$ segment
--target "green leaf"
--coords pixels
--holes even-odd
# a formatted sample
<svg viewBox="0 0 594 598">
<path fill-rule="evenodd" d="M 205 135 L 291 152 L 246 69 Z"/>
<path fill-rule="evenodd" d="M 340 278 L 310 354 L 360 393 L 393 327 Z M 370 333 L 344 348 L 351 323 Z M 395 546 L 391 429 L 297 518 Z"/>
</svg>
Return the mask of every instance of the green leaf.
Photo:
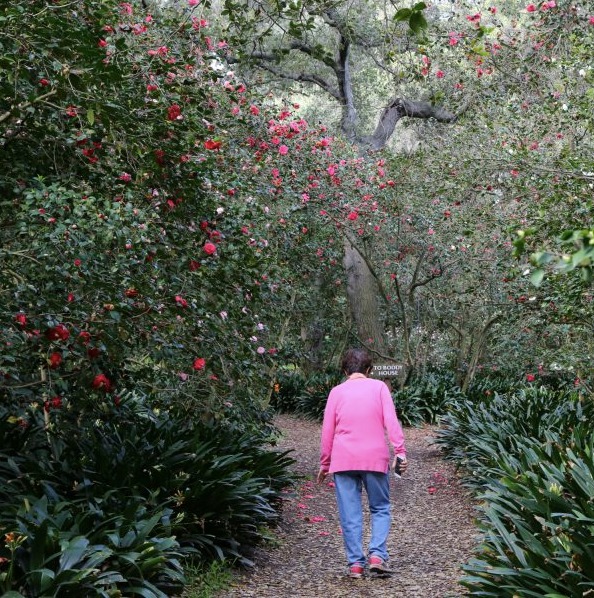
<svg viewBox="0 0 594 598">
<path fill-rule="evenodd" d="M 409 20 L 410 17 L 413 11 L 409 8 L 405 8 L 403 9 L 399 9 L 394 16 L 394 20 L 397 21 L 404 21 Z"/>
<path fill-rule="evenodd" d="M 534 286 L 539 287 L 542 282 L 544 278 L 545 273 L 543 269 L 537 269 L 531 274 L 530 279 L 531 282 Z"/>
<path fill-rule="evenodd" d="M 87 115 L 86 113 L 88 123 L 92 126 L 94 124 L 95 120 L 94 110 L 91 108 L 90 107 L 87 111 Z"/>
<path fill-rule="evenodd" d="M 412 30 L 417 34 L 426 29 L 427 27 L 427 22 L 424 16 L 421 12 L 413 12 L 409 20 L 409 25 Z"/>
</svg>

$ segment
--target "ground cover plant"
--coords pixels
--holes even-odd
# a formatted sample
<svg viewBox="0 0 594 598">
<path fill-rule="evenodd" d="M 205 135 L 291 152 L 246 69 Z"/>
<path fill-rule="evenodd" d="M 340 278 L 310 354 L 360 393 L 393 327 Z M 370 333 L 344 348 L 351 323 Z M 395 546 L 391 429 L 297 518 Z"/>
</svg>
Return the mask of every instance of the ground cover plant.
<svg viewBox="0 0 594 598">
<path fill-rule="evenodd" d="M 465 574 L 462 582 L 474 596 L 584 596 L 594 585 L 594 553 L 592 549 L 592 500 L 594 465 L 593 438 L 589 423 L 594 413 L 594 403 L 575 391 L 560 391 L 534 387 L 506 394 L 496 394 L 476 403 L 465 402 L 445 416 L 437 440 L 447 456 L 459 464 L 464 481 L 477 492 L 481 540 L 476 557 L 463 566 Z"/>
<path fill-rule="evenodd" d="M 230 426 L 192 422 L 172 411 L 154 411 L 140 399 L 128 396 L 116 407 L 98 409 L 85 420 L 65 409 L 54 415 L 51 426 L 45 425 L 43 405 L 31 405 L 27 427 L 15 427 L 3 407 L 0 428 L 1 457 L 0 526 L 4 538 L 0 558 L 11 566 L 1 579 L 4 592 L 13 589 L 25 595 L 112 595 L 118 591 L 125 595 L 164 596 L 180 590 L 185 580 L 181 563 L 190 557 L 199 563 L 221 558 L 247 563 L 251 547 L 261 541 L 264 528 L 274 524 L 277 517 L 281 490 L 293 482 L 289 469 L 292 460 L 285 453 L 277 452 L 251 430 L 247 433 Z"/>
</svg>

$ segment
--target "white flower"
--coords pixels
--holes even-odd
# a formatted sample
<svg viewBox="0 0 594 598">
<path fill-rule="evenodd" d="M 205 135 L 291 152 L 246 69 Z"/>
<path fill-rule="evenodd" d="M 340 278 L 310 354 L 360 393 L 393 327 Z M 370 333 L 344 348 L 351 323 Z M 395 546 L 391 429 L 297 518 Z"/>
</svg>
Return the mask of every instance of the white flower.
<svg viewBox="0 0 594 598">
<path fill-rule="evenodd" d="M 219 207 L 216 209 L 216 213 L 219 215 L 223 214 L 225 210 L 224 209 L 223 207 Z"/>
</svg>

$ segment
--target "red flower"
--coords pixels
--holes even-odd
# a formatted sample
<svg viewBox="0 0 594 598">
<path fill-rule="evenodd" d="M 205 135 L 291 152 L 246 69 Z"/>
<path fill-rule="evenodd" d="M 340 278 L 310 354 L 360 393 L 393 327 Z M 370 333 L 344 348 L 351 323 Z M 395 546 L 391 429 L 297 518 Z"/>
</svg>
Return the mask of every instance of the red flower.
<svg viewBox="0 0 594 598">
<path fill-rule="evenodd" d="M 133 298 L 138 296 L 139 292 L 134 288 L 127 288 L 124 293 L 126 297 Z"/>
<path fill-rule="evenodd" d="M 96 347 L 92 347 L 87 350 L 87 354 L 90 360 L 91 359 L 96 359 L 100 354 L 100 349 Z"/>
<path fill-rule="evenodd" d="M 167 115 L 168 120 L 172 121 L 177 120 L 181 118 L 181 109 L 179 105 L 177 104 L 173 104 L 168 108 Z"/>
<path fill-rule="evenodd" d="M 49 357 L 49 366 L 51 369 L 55 369 L 59 367 L 62 361 L 62 356 L 61 354 L 57 352 L 53 352 Z"/>
<path fill-rule="evenodd" d="M 352 212 L 348 214 L 347 219 L 353 221 L 357 220 L 358 216 L 358 213 L 355 211 Z"/>
<path fill-rule="evenodd" d="M 96 375 L 91 384 L 93 388 L 98 390 L 102 390 L 106 392 L 109 392 L 111 388 L 111 381 L 107 377 L 107 376 L 101 373 L 101 374 Z"/>
<path fill-rule="evenodd" d="M 183 308 L 185 308 L 188 306 L 188 302 L 180 295 L 176 295 L 175 297 L 175 301 L 177 305 Z"/>
<path fill-rule="evenodd" d="M 204 252 L 208 255 L 213 255 L 216 251 L 216 246 L 211 242 L 206 242 L 203 247 Z"/>
<path fill-rule="evenodd" d="M 193 363 L 193 369 L 199 371 L 199 370 L 203 370 L 205 368 L 206 362 L 204 358 L 196 358 Z"/>
<path fill-rule="evenodd" d="M 46 331 L 46 337 L 51 341 L 60 339 L 64 341 L 68 339 L 70 335 L 70 333 L 64 324 L 59 324 L 52 328 L 51 328 Z"/>
<path fill-rule="evenodd" d="M 205 149 L 210 150 L 217 150 L 221 148 L 222 142 L 221 141 L 209 140 L 211 139 L 204 141 L 204 145 Z"/>
<path fill-rule="evenodd" d="M 121 175 L 120 173 L 119 180 L 120 180 L 124 182 L 130 182 L 132 178 L 130 174 L 125 172 L 124 171 Z"/>
<path fill-rule="evenodd" d="M 71 105 L 69 105 L 66 110 L 66 112 L 65 112 L 68 117 L 76 117 L 78 113 L 77 114 L 77 109 L 75 106 Z"/>
<path fill-rule="evenodd" d="M 76 267 L 80 267 L 82 263 L 82 261 L 78 258 L 74 260 L 74 264 Z"/>
<path fill-rule="evenodd" d="M 27 322 L 27 318 L 25 314 L 23 313 L 19 313 L 15 315 L 15 321 L 23 327 L 26 326 Z"/>
<path fill-rule="evenodd" d="M 62 400 L 60 396 L 55 396 L 51 401 L 50 403 L 52 407 L 57 409 L 62 407 Z"/>
<path fill-rule="evenodd" d="M 43 78 L 39 80 L 39 85 L 44 87 L 50 85 L 49 79 Z"/>
<path fill-rule="evenodd" d="M 198 261 L 194 260 L 190 260 L 189 265 L 189 267 L 188 265 L 190 271 L 195 271 L 199 269 L 201 265 Z"/>
<path fill-rule="evenodd" d="M 89 332 L 87 331 L 81 331 L 79 335 L 79 338 L 81 342 L 85 345 L 87 345 L 90 341 L 91 336 Z"/>
<path fill-rule="evenodd" d="M 256 115 L 260 114 L 258 113 L 260 112 L 258 107 L 254 105 L 252 105 L 251 104 L 250 109 L 251 114 Z"/>
<path fill-rule="evenodd" d="M 535 375 L 533 374 L 527 374 L 526 376 L 526 380 L 529 382 L 533 382 L 535 379 Z"/>
</svg>

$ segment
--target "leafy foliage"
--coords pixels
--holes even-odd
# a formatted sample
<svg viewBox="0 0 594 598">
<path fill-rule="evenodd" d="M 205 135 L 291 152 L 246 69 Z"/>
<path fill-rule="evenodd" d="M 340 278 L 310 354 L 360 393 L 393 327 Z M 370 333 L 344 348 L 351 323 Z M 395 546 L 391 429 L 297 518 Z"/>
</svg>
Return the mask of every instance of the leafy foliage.
<svg viewBox="0 0 594 598">
<path fill-rule="evenodd" d="M 445 417 L 437 441 L 447 456 L 460 465 L 465 482 L 479 492 L 480 525 L 484 535 L 477 556 L 463 567 L 466 573 L 463 582 L 475 596 L 540 596 L 549 595 L 578 596 L 585 588 L 594 587 L 591 542 L 592 508 L 591 504 L 594 457 L 589 422 L 593 414 L 594 404 L 574 392 L 531 388 L 506 395 L 497 394 L 477 404 L 462 402 Z"/>
</svg>

